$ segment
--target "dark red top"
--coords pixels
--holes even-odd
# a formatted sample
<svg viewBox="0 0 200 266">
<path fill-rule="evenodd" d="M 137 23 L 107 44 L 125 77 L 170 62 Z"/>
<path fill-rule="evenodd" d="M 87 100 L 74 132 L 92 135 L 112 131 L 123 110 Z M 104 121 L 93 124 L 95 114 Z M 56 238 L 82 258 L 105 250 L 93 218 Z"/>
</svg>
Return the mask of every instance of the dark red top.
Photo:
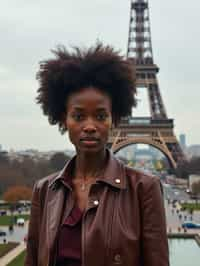
<svg viewBox="0 0 200 266">
<path fill-rule="evenodd" d="M 67 218 L 66 218 L 61 227 L 59 232 L 58 241 L 58 246 L 57 261 L 56 266 L 81 266 L 81 232 L 82 218 L 83 212 L 76 206 L 74 206 L 71 212 Z M 63 181 L 63 184 L 72 187 L 72 178 L 70 173 L 66 174 L 65 174 Z"/>
<path fill-rule="evenodd" d="M 58 247 L 57 266 L 81 266 L 81 228 L 82 214 L 81 210 L 77 207 L 74 207 L 71 212 L 69 216 L 66 219 L 61 227 L 59 235 L 58 243 Z"/>
</svg>

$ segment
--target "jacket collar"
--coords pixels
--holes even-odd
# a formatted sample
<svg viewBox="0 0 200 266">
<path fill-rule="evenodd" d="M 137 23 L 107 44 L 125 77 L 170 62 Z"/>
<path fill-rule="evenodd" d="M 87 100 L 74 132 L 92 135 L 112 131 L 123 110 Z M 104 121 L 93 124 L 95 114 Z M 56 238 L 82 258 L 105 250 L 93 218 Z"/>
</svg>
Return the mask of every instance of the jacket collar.
<svg viewBox="0 0 200 266">
<path fill-rule="evenodd" d="M 98 178 L 96 182 L 100 182 L 105 183 L 113 187 L 120 189 L 124 189 L 126 188 L 125 167 L 113 154 L 110 150 L 107 149 L 108 160 L 107 163 L 105 171 L 103 176 Z M 76 154 L 72 159 L 68 161 L 62 170 L 50 181 L 49 185 L 52 189 L 56 188 L 59 183 L 63 182 L 64 178 L 65 180 L 66 175 L 68 175 L 72 172 L 72 168 L 74 165 L 76 158 Z M 67 185 L 70 190 L 72 188 L 71 187 Z"/>
</svg>

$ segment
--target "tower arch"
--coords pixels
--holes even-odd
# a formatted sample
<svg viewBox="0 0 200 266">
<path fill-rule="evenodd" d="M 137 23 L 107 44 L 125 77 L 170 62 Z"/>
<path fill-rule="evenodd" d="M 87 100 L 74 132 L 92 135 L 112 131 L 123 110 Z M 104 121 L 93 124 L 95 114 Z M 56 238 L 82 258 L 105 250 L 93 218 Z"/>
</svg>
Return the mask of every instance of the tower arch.
<svg viewBox="0 0 200 266">
<path fill-rule="evenodd" d="M 142 139 L 136 139 L 138 140 L 132 139 L 128 139 L 123 141 L 122 141 L 117 144 L 116 144 L 114 148 L 112 148 L 113 153 L 117 153 L 118 152 L 124 148 L 135 144 L 145 144 L 153 147 L 157 149 L 164 154 L 168 161 L 171 168 L 176 168 L 176 165 L 168 150 L 160 144 L 153 141 L 150 141 Z"/>
</svg>

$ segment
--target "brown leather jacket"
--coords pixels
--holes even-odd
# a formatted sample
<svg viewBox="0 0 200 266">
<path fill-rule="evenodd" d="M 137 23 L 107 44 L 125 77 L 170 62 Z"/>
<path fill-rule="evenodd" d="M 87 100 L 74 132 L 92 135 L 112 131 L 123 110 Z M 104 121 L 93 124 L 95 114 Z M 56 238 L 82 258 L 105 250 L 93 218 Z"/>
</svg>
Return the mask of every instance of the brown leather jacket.
<svg viewBox="0 0 200 266">
<path fill-rule="evenodd" d="M 120 162 L 110 153 L 107 167 L 103 178 L 98 180 L 91 188 L 89 196 L 88 205 L 83 217 L 82 228 L 82 266 L 110 266 L 114 265 L 123 266 L 169 266 L 167 235 L 166 234 L 165 213 L 164 209 L 160 183 L 158 178 L 146 175 L 125 166 Z M 66 171 L 70 171 L 73 159 L 71 160 L 59 174 L 54 174 L 40 180 L 35 184 L 33 193 L 31 213 L 27 244 L 26 266 L 50 266 L 55 265 L 56 253 L 56 246 L 59 227 L 63 220 L 68 215 L 73 206 L 74 202 L 71 188 L 66 188 L 61 182 L 61 178 Z M 70 240 L 66 239 L 70 245 Z"/>
</svg>

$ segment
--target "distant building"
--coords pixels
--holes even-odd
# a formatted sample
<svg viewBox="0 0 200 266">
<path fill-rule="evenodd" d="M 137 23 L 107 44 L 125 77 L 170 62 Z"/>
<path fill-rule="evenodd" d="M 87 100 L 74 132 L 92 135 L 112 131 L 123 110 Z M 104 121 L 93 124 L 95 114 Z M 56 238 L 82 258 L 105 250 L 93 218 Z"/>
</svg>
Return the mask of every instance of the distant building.
<svg viewBox="0 0 200 266">
<path fill-rule="evenodd" d="M 50 160 L 51 157 L 55 154 L 61 152 L 70 157 L 72 157 L 75 153 L 75 151 L 69 150 L 63 150 L 65 151 L 60 150 L 46 151 L 44 152 L 32 149 L 26 149 L 28 150 L 15 151 L 11 150 L 8 154 L 9 159 L 12 160 L 16 160 L 20 162 L 24 160 L 24 158 L 29 158 L 35 161 L 38 161 L 42 159 L 46 160 Z"/>
<path fill-rule="evenodd" d="M 192 145 L 188 147 L 186 153 L 187 151 L 187 154 L 189 158 L 196 157 L 200 157 L 200 145 Z"/>
<path fill-rule="evenodd" d="M 180 144 L 182 149 L 185 150 L 186 148 L 186 135 L 184 134 L 180 134 L 179 139 Z"/>
<path fill-rule="evenodd" d="M 189 178 L 189 188 L 191 192 L 196 194 L 194 190 L 193 184 L 196 183 L 200 182 L 200 175 L 190 175 Z"/>
</svg>

